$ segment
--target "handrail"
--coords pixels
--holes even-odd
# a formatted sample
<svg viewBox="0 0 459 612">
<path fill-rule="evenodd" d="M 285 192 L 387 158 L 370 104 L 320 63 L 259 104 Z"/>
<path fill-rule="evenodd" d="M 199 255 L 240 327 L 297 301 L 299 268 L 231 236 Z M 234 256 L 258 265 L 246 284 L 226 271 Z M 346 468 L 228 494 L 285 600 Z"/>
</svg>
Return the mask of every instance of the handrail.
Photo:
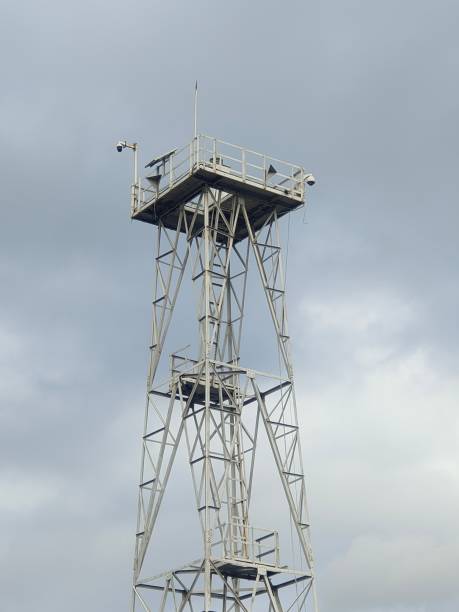
<svg viewBox="0 0 459 612">
<path fill-rule="evenodd" d="M 248 525 L 241 519 L 233 518 L 232 523 L 224 523 L 220 525 L 221 537 L 212 543 L 212 548 L 220 548 L 223 557 L 227 558 L 244 559 L 257 563 L 261 562 L 266 565 L 278 566 L 280 563 L 280 558 L 279 535 L 277 531 L 259 528 Z"/>
<path fill-rule="evenodd" d="M 172 189 L 180 182 L 201 168 L 217 173 L 234 177 L 240 181 L 274 191 L 278 190 L 284 195 L 289 195 L 294 199 L 302 201 L 304 197 L 304 183 L 306 175 L 304 168 L 276 158 L 200 133 L 189 143 L 174 151 L 166 158 L 160 159 L 152 169 L 157 174 L 151 174 L 138 184 L 132 186 L 133 212 L 153 203 L 166 192 Z M 148 179 L 152 183 L 147 185 Z"/>
<path fill-rule="evenodd" d="M 249 153 L 263 157 L 265 155 L 259 152 L 249 149 L 245 147 L 224 141 L 205 134 L 200 133 L 199 137 L 208 139 L 215 140 L 221 144 L 232 147 L 238 149 L 242 151 L 243 149 L 247 153 Z M 269 160 L 295 167 L 300 168 L 300 166 L 291 163 L 281 159 L 270 156 L 265 156 Z"/>
</svg>

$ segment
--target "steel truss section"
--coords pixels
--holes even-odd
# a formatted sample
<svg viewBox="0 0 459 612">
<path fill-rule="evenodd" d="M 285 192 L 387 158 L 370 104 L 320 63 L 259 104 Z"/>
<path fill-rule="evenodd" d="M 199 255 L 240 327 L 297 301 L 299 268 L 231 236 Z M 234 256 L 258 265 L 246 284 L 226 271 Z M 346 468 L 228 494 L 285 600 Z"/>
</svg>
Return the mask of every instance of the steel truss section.
<svg viewBox="0 0 459 612">
<path fill-rule="evenodd" d="M 197 197 L 180 205 L 175 228 L 166 227 L 159 219 L 156 260 L 151 351 L 142 446 L 132 608 L 154 611 L 184 610 L 212 612 L 218 610 L 225 612 L 311 610 L 318 612 L 298 420 L 290 353 L 278 215 L 274 206 L 261 227 L 254 228 L 243 196 L 235 195 L 204 185 Z M 154 533 L 159 511 L 181 439 L 186 445 L 202 533 L 203 555 L 199 560 L 157 576 L 148 577 L 147 551 L 154 546 Z M 257 530 L 249 521 L 253 487 L 254 469 L 260 423 L 265 430 L 301 550 L 299 568 L 282 566 L 279 540 L 277 532 Z M 281 371 L 276 375 L 262 373 L 241 365 L 241 344 L 248 271 L 251 257 L 255 263 L 271 317 L 280 355 Z M 164 384 L 156 381 L 164 343 L 187 265 L 191 267 L 191 278 L 199 290 L 198 324 L 199 328 L 199 349 L 195 360 L 179 354 L 172 355 L 168 379 Z M 237 241 L 242 225 L 247 239 Z"/>
</svg>

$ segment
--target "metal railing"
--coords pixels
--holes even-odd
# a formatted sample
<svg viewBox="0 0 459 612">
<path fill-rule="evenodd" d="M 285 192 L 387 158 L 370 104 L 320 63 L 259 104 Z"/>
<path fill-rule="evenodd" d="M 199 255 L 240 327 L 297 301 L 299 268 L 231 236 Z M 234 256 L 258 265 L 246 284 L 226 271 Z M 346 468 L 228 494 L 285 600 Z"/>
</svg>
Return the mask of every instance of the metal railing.
<svg viewBox="0 0 459 612">
<path fill-rule="evenodd" d="M 207 168 L 219 173 L 228 175 L 263 188 L 276 189 L 293 197 L 302 199 L 304 195 L 304 182 L 306 174 L 302 167 L 256 152 L 252 150 L 228 143 L 206 135 L 199 135 L 197 144 L 198 163 L 203 167 Z"/>
<path fill-rule="evenodd" d="M 242 519 L 234 519 L 231 524 L 225 523 L 222 525 L 223 531 L 223 538 L 212 543 L 212 549 L 217 548 L 217 555 L 220 551 L 221 558 L 250 561 L 267 565 L 277 566 L 280 564 L 279 541 L 279 536 L 277 531 L 252 527 L 244 524 Z"/>
<path fill-rule="evenodd" d="M 187 177 L 202 169 L 225 176 L 250 185 L 286 195 L 300 201 L 304 200 L 304 183 L 308 175 L 302 167 L 212 137 L 200 134 L 185 146 L 172 152 L 154 164 L 151 174 L 138 185 L 133 185 L 133 203 L 132 208 L 134 213 L 151 204 Z"/>
</svg>

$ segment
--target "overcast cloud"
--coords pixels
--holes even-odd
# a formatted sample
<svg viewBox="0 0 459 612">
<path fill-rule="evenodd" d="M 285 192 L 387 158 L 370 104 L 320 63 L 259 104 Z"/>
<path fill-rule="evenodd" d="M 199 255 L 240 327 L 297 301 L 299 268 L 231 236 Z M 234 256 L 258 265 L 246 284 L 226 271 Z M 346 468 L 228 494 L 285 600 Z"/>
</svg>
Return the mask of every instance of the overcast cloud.
<svg viewBox="0 0 459 612">
<path fill-rule="evenodd" d="M 0 608 L 6 612 L 122 611 L 128 608 L 135 526 L 138 467 L 151 302 L 153 238 L 152 227 L 128 221 L 130 160 L 112 146 L 120 137 L 139 141 L 145 158 L 189 141 L 192 129 L 192 96 L 195 78 L 200 82 L 199 128 L 223 139 L 306 165 L 318 178 L 306 209 L 291 219 L 288 261 L 289 306 L 320 598 L 323 612 L 456 612 L 459 608 L 459 483 L 458 214 L 459 4 L 453 0 L 405 0 L 231 1 L 12 1 L 0 0 L 0 151 L 2 216 L 0 224 Z"/>
</svg>

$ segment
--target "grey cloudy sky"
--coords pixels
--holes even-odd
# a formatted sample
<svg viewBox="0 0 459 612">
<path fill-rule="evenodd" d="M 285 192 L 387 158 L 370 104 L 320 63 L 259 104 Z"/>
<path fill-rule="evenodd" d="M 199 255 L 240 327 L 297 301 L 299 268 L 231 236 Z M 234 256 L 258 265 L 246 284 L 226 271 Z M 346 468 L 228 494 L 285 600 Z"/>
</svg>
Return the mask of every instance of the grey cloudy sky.
<svg viewBox="0 0 459 612">
<path fill-rule="evenodd" d="M 139 141 L 146 157 L 181 144 L 191 137 L 193 80 L 200 82 L 200 125 L 204 132 L 308 166 L 319 178 L 305 215 L 297 212 L 291 223 L 289 253 L 289 299 L 320 599 L 326 612 L 456 612 L 459 608 L 458 570 L 459 456 L 458 198 L 459 6 L 456 0 L 426 0 L 212 1 L 176 2 L 84 0 L 1 1 L 0 38 L 0 150 L 2 218 L 0 224 L 0 573 L 1 609 L 7 612 L 78 610 L 127 610 L 131 574 L 138 466 L 148 339 L 152 274 L 152 229 L 128 221 L 130 169 L 126 155 L 118 156 L 112 145 L 121 137 Z"/>
</svg>

